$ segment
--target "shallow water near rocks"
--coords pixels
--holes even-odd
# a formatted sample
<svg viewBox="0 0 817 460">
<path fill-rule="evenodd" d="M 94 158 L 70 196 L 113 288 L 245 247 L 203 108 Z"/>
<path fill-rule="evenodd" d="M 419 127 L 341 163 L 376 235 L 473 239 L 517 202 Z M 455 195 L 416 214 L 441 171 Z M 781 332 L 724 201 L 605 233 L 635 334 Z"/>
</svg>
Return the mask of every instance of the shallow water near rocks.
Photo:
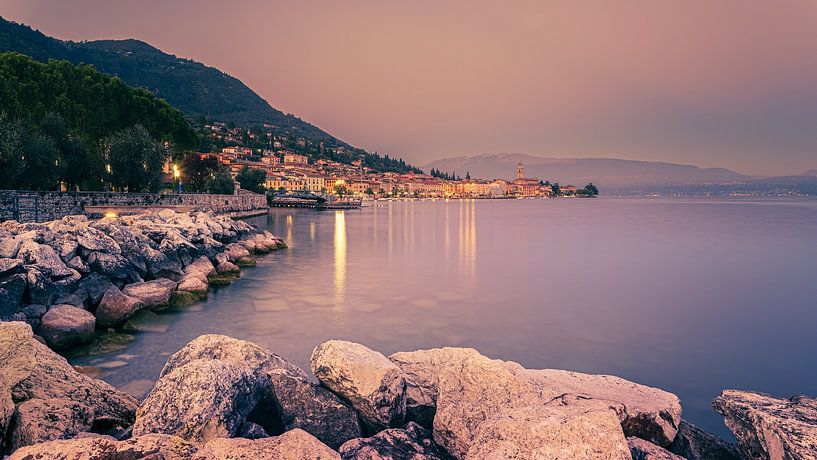
<svg viewBox="0 0 817 460">
<path fill-rule="evenodd" d="M 248 221 L 284 238 L 290 247 L 262 257 L 256 267 L 243 270 L 241 279 L 212 292 L 206 302 L 179 311 L 162 313 L 173 320 L 153 322 L 134 338 L 111 352 L 72 358 L 74 364 L 94 367 L 104 380 L 138 395 L 147 392 L 170 354 L 200 334 L 219 333 L 259 343 L 308 370 L 311 349 L 329 338 L 352 340 L 387 354 L 397 351 L 446 346 L 473 346 L 487 356 L 516 361 L 529 368 L 557 368 L 616 375 L 676 393 L 682 400 L 685 419 L 727 437 L 721 417 L 711 409 L 711 400 L 725 388 L 753 389 L 781 396 L 817 393 L 817 333 L 817 200 L 734 200 L 562 199 L 540 200 L 378 202 L 376 206 L 343 212 L 279 208 Z"/>
</svg>

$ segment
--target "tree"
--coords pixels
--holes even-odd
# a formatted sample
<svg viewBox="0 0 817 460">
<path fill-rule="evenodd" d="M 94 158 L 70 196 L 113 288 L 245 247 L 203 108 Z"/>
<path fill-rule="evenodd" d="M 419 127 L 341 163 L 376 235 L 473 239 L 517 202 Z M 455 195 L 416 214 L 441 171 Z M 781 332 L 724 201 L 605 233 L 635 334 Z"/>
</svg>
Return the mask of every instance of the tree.
<svg viewBox="0 0 817 460">
<path fill-rule="evenodd" d="M 593 196 L 597 196 L 599 193 L 598 189 L 592 182 L 587 184 L 584 188 L 586 194 Z"/>
<path fill-rule="evenodd" d="M 372 188 L 370 187 L 368 187 L 365 191 L 364 193 L 367 195 L 371 196 L 374 195 L 374 192 Z"/>
<path fill-rule="evenodd" d="M 236 176 L 236 181 L 240 184 L 242 189 L 257 193 L 264 193 L 265 191 L 266 172 L 260 169 L 250 168 L 249 165 L 244 165 L 239 171 Z"/>
<path fill-rule="evenodd" d="M 190 190 L 201 192 L 207 191 L 217 172 L 221 170 L 222 166 L 216 157 L 210 156 L 203 157 L 197 154 L 191 153 L 186 156 L 182 162 L 181 169 L 184 181 Z M 232 184 L 230 187 L 230 193 L 232 193 Z"/>
<path fill-rule="evenodd" d="M 119 190 L 133 192 L 157 192 L 161 185 L 162 167 L 168 157 L 168 153 L 164 148 L 151 138 L 147 130 L 139 124 L 116 132 L 104 140 L 104 152 L 111 185 Z"/>
<path fill-rule="evenodd" d="M 17 188 L 17 183 L 25 168 L 24 157 L 25 130 L 21 122 L 17 121 L 10 121 L 4 112 L 0 112 L 0 172 L 0 189 L 12 189 Z"/>
<path fill-rule="evenodd" d="M 49 137 L 39 134 L 29 132 L 24 138 L 23 151 L 24 168 L 17 181 L 16 188 L 35 190 L 58 190 L 60 175 L 59 152 L 53 140 Z"/>
<path fill-rule="evenodd" d="M 341 184 L 337 184 L 334 188 L 334 194 L 339 196 L 343 196 L 347 194 L 348 194 L 348 190 L 345 185 Z"/>
<path fill-rule="evenodd" d="M 234 194 L 234 182 L 230 174 L 225 170 L 222 169 L 215 172 L 208 182 L 207 187 L 207 192 L 214 194 Z"/>
<path fill-rule="evenodd" d="M 552 190 L 552 195 L 555 196 L 559 196 L 561 192 L 560 191 L 560 187 L 558 183 L 555 182 L 551 184 Z"/>
</svg>

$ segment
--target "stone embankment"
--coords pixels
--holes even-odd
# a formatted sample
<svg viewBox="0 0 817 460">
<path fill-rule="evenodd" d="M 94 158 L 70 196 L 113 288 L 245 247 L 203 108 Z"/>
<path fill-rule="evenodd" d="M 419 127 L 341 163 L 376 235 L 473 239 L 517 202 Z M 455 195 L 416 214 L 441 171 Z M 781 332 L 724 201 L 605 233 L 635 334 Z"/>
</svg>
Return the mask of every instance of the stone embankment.
<svg viewBox="0 0 817 460">
<path fill-rule="evenodd" d="M 253 254 L 268 252 L 286 246 L 283 241 L 244 222 L 206 212 L 176 213 L 170 209 L 112 219 L 90 220 L 83 216 L 70 216 L 46 223 L 19 223 L 11 220 L 0 223 L 0 320 L 17 320 L 27 322 L 47 345 L 57 350 L 70 348 L 94 340 L 96 331 L 119 328 L 139 314 L 192 303 L 206 296 L 211 284 L 224 285 L 240 275 L 240 267 L 254 265 Z"/>
<path fill-rule="evenodd" d="M 141 402 L 100 381 L 76 372 L 66 361 L 39 341 L 26 322 L 0 322 L 0 438 L 11 459 L 292 459 L 690 459 L 814 459 L 817 451 L 816 400 L 804 397 L 782 400 L 750 392 L 727 390 L 714 402 L 741 445 L 728 443 L 683 421 L 680 400 L 670 393 L 614 377 L 548 369 L 531 371 L 511 362 L 490 359 L 472 349 L 448 348 L 398 353 L 387 357 L 360 344 L 334 340 L 321 344 L 312 353 L 311 370 L 320 383 L 314 383 L 306 372 L 279 356 L 252 343 L 219 335 L 202 335 L 171 356 L 149 394 Z"/>
</svg>

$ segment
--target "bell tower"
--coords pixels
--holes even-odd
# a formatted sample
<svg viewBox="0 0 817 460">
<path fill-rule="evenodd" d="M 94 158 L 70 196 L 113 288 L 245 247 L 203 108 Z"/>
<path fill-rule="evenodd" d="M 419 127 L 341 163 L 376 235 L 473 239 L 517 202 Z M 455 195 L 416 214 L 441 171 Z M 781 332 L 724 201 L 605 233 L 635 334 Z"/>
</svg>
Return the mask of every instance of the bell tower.
<svg viewBox="0 0 817 460">
<path fill-rule="evenodd" d="M 517 178 L 522 179 L 520 178 L 524 178 L 523 167 L 523 165 L 521 161 L 520 161 L 517 166 Z"/>
</svg>

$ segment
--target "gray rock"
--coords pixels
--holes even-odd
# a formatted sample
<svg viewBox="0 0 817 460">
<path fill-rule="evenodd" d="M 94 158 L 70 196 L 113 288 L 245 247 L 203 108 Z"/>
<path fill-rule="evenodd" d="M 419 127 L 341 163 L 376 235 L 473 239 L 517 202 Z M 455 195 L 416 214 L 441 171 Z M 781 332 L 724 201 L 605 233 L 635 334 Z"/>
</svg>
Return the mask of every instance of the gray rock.
<svg viewBox="0 0 817 460">
<path fill-rule="evenodd" d="M 53 440 L 73 438 L 80 433 L 91 429 L 94 417 L 91 409 L 83 404 L 63 399 L 32 399 L 17 405 L 12 422 L 13 430 L 10 436 L 10 447 L 12 451 L 24 446 Z"/>
<path fill-rule="evenodd" d="M 0 277 L 0 319 L 9 318 L 21 308 L 23 295 L 25 291 L 27 282 L 27 277 L 25 274 L 18 273 Z"/>
<path fill-rule="evenodd" d="M 151 433 L 161 433 L 174 435 L 195 443 L 203 443 L 215 438 L 235 436 L 249 415 L 260 401 L 261 394 L 256 376 L 245 368 L 216 360 L 194 360 L 165 374 L 159 379 L 138 410 L 132 434 L 138 436 Z"/>
<path fill-rule="evenodd" d="M 619 414 L 625 434 L 636 435 L 667 446 L 674 437 L 681 414 L 681 406 L 677 397 L 661 390 L 637 384 L 613 376 L 593 375 L 557 370 L 527 370 L 515 363 L 488 359 L 472 349 L 454 348 L 444 348 L 392 354 L 390 359 L 398 364 L 406 377 L 407 385 L 406 396 L 408 417 L 430 428 L 435 412 L 439 411 L 438 396 L 440 381 L 443 377 L 458 386 L 459 373 L 466 362 L 478 372 L 486 372 L 496 380 L 492 382 L 521 404 L 530 404 L 536 401 L 553 401 L 568 395 L 575 399 L 591 400 L 611 407 Z M 482 418 L 481 409 L 473 413 L 456 416 L 451 419 L 455 424 L 469 419 L 478 424 Z M 458 389 L 450 394 L 456 401 Z M 504 406 L 498 401 L 496 408 Z M 471 432 L 473 426 L 464 431 Z"/>
<path fill-rule="evenodd" d="M 76 240 L 79 246 L 89 251 L 108 254 L 121 254 L 121 250 L 119 245 L 115 240 L 96 228 L 90 227 L 86 227 L 76 233 Z"/>
<path fill-rule="evenodd" d="M 148 276 L 155 278 L 160 278 L 179 279 L 183 273 L 182 265 L 175 250 L 171 248 L 167 248 L 162 251 L 154 249 L 147 245 L 143 251 L 143 256 L 145 260 Z"/>
<path fill-rule="evenodd" d="M 661 447 L 639 438 L 635 437 L 628 437 L 627 441 L 633 460 L 685 460 L 684 458 L 673 453 Z"/>
<path fill-rule="evenodd" d="M 528 460 L 541 459 L 588 460 L 602 459 L 630 460 L 630 452 L 617 416 L 613 411 L 577 405 L 555 405 L 518 407 L 501 410 L 479 425 L 472 442 L 464 459 L 510 459 Z M 459 453 L 455 452 L 456 457 L 463 458 Z"/>
<path fill-rule="evenodd" d="M 240 268 L 236 265 L 228 261 L 224 261 L 226 262 L 219 263 L 216 269 L 219 274 L 235 274 L 240 273 Z"/>
<path fill-rule="evenodd" d="M 733 432 L 744 455 L 750 459 L 763 459 L 780 460 L 817 458 L 817 399 L 805 396 L 796 396 L 789 399 L 776 398 L 766 394 L 756 392 L 726 389 L 713 402 L 714 409 L 723 416 L 726 426 Z"/>
<path fill-rule="evenodd" d="M 35 265 L 38 269 L 46 274 L 52 279 L 59 279 L 65 277 L 72 276 L 75 272 L 68 268 L 53 248 L 47 245 L 38 243 L 32 240 L 26 240 L 21 245 L 17 257 L 23 260 L 29 265 Z"/>
<path fill-rule="evenodd" d="M 126 258 L 118 254 L 112 254 L 97 252 L 92 252 L 88 257 L 87 262 L 93 271 L 112 279 L 122 280 L 126 283 L 131 283 L 143 281 L 136 270 Z"/>
<path fill-rule="evenodd" d="M 661 446 L 668 446 L 674 438 L 681 420 L 682 409 L 679 398 L 673 394 L 659 389 L 638 384 L 618 377 L 605 375 L 594 375 L 554 369 L 534 370 L 527 370 L 515 363 L 508 363 L 509 367 L 515 374 L 528 382 L 539 394 L 547 396 L 558 396 L 566 393 L 582 398 L 610 402 L 617 406 L 624 432 L 628 436 L 635 436 Z"/>
<path fill-rule="evenodd" d="M 99 428 L 128 426 L 133 423 L 137 403 L 134 398 L 121 392 L 104 382 L 79 373 L 62 357 L 53 352 L 45 345 L 31 337 L 27 343 L 20 341 L 13 362 L 23 364 L 7 364 L 0 360 L 0 374 L 7 375 L 9 368 L 17 369 L 15 376 L 19 381 L 11 386 L 12 399 L 17 403 L 33 399 L 65 399 L 83 404 L 91 408 L 94 414 L 94 426 Z M 26 328 L 29 335 L 31 328 L 23 323 L 0 323 L 0 337 L 21 333 L 19 328 Z M 10 329 L 6 324 L 13 324 Z"/>
<path fill-rule="evenodd" d="M 359 438 L 348 441 L 340 447 L 339 452 L 343 460 L 396 459 L 429 460 L 438 460 L 447 459 L 448 455 L 442 448 L 435 444 L 429 431 L 414 422 L 410 422 L 402 429 L 395 428 L 384 430 L 369 438 Z"/>
<path fill-rule="evenodd" d="M 42 316 L 38 332 L 53 349 L 63 349 L 93 340 L 95 327 L 95 318 L 90 312 L 70 305 L 54 305 Z"/>
<path fill-rule="evenodd" d="M 35 266 L 26 266 L 26 280 L 29 302 L 50 305 L 57 294 L 57 288 L 51 280 L 47 273 L 40 270 Z"/>
<path fill-rule="evenodd" d="M 715 435 L 707 432 L 682 419 L 678 432 L 668 450 L 688 460 L 739 460 L 742 458 L 738 446 L 732 443 L 724 441 Z"/>
<path fill-rule="evenodd" d="M 127 296 L 137 299 L 144 304 L 144 308 L 155 309 L 167 306 L 173 291 L 176 287 L 177 283 L 171 280 L 164 278 L 154 280 L 126 285 L 121 292 Z"/>
<path fill-rule="evenodd" d="M 185 268 L 185 276 L 193 275 L 197 275 L 202 277 L 206 279 L 209 276 L 216 274 L 215 268 L 210 260 L 206 257 L 200 257 L 196 259 Z"/>
<path fill-rule="evenodd" d="M 339 454 L 320 442 L 317 438 L 300 429 L 294 429 L 279 436 L 253 440 L 238 438 L 229 439 L 219 438 L 211 440 L 199 450 L 194 459 L 199 460 L 242 460 L 246 459 L 263 460 L 303 459 L 318 460 L 340 460 Z"/>
<path fill-rule="evenodd" d="M 366 429 L 373 433 L 391 426 L 401 426 L 405 417 L 405 381 L 400 368 L 383 355 L 360 344 L 344 341 L 330 340 L 315 348 L 311 356 L 311 370 L 323 385 L 346 400 L 357 410 Z"/>
<path fill-rule="evenodd" d="M 255 415 L 271 435 L 297 428 L 303 429 L 331 447 L 336 448 L 346 441 L 360 436 L 361 432 L 354 410 L 332 393 L 310 382 L 304 371 L 277 355 L 250 342 L 234 339 L 226 336 L 210 334 L 198 337 L 170 357 L 161 374 L 163 376 L 181 366 L 198 359 L 217 360 L 243 367 L 268 381 L 260 380 L 260 386 L 266 386 L 266 392 L 271 398 L 269 410 Z"/>
<path fill-rule="evenodd" d="M 180 281 L 177 288 L 180 291 L 190 292 L 196 294 L 206 294 L 209 288 L 207 278 L 196 275 L 185 275 Z"/>
<path fill-rule="evenodd" d="M 0 238 L 0 257 L 5 258 L 13 258 L 17 257 L 20 247 L 22 243 L 23 239 L 19 237 L 13 237 L 5 236 Z"/>
<path fill-rule="evenodd" d="M 145 303 L 137 298 L 126 295 L 115 286 L 111 285 L 102 298 L 96 312 L 96 320 L 100 327 L 114 327 L 122 324 L 142 309 L 145 308 Z"/>
<path fill-rule="evenodd" d="M 44 305 L 38 304 L 30 304 L 23 307 L 21 311 L 26 317 L 25 321 L 34 329 L 38 328 L 40 324 L 42 316 L 46 313 L 48 308 Z"/>
<path fill-rule="evenodd" d="M 12 454 L 9 460 L 19 460 L 50 459 L 55 458 L 77 460 L 134 460 L 139 459 L 162 460 L 189 460 L 197 451 L 196 446 L 177 437 L 158 434 L 153 434 L 136 437 L 121 441 L 116 441 L 113 437 L 88 434 L 82 434 L 75 439 L 51 441 L 22 448 Z M 59 453 L 59 457 L 55 457 L 54 453 Z"/>
<path fill-rule="evenodd" d="M 239 429 L 236 437 L 244 438 L 249 439 L 257 439 L 266 438 L 270 436 L 263 427 L 253 422 L 245 422 Z"/>
<path fill-rule="evenodd" d="M 113 285 L 107 277 L 96 273 L 92 273 L 80 281 L 79 286 L 87 295 L 88 300 L 95 306 L 99 304 L 104 295 Z"/>
<path fill-rule="evenodd" d="M 86 264 L 80 256 L 76 256 L 65 262 L 69 268 L 71 268 L 82 274 L 87 274 L 91 272 L 91 268 Z"/>
<path fill-rule="evenodd" d="M 11 272 L 17 271 L 21 268 L 23 264 L 23 260 L 21 259 L 0 258 L 0 275 L 5 275 Z"/>
<path fill-rule="evenodd" d="M 33 347 L 31 342 L 33 338 L 32 330 L 27 324 L 20 322 L 0 322 L 0 450 L 6 435 L 6 431 L 15 408 L 11 395 L 11 388 L 30 375 L 35 365 L 33 357 Z"/>
<path fill-rule="evenodd" d="M 236 243 L 232 243 L 227 245 L 226 245 L 224 253 L 226 254 L 230 262 L 234 262 L 239 259 L 250 257 L 250 253 L 243 245 Z"/>
</svg>

